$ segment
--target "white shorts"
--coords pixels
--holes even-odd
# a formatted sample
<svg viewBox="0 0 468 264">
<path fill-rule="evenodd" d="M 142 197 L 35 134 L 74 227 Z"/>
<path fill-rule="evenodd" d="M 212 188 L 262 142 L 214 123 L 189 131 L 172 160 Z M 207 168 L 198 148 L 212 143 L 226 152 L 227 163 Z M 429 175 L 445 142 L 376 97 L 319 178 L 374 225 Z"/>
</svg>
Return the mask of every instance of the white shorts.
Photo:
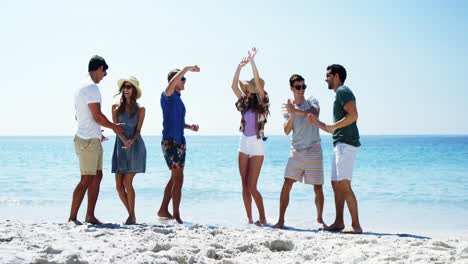
<svg viewBox="0 0 468 264">
<path fill-rule="evenodd" d="M 258 139 L 256 135 L 247 137 L 243 133 L 240 139 L 239 147 L 238 151 L 243 153 L 249 156 L 249 157 L 254 156 L 264 156 L 264 143 L 262 139 Z"/>
<path fill-rule="evenodd" d="M 355 160 L 357 155 L 358 147 L 343 143 L 337 143 L 334 148 L 334 153 L 332 163 L 332 170 L 331 181 L 352 180 L 352 174 Z"/>
</svg>

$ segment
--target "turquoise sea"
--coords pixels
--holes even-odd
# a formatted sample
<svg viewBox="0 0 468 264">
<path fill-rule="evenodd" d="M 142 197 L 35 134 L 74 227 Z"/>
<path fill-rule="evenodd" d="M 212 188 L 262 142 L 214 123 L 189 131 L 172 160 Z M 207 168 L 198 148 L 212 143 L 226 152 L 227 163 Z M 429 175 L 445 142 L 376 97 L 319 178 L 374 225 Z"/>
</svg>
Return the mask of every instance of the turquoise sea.
<svg viewBox="0 0 468 264">
<path fill-rule="evenodd" d="M 360 218 L 365 231 L 402 233 L 421 235 L 468 235 L 468 136 L 363 136 L 357 159 L 352 183 L 359 203 Z M 68 217 L 73 189 L 79 181 L 79 170 L 71 136 L 65 137 L 0 137 L 0 220 L 10 219 L 31 222 L 39 221 L 64 222 Z M 189 223 L 239 227 L 245 226 L 246 219 L 241 194 L 241 187 L 237 164 L 237 154 L 238 136 L 187 136 L 188 148 L 181 208 L 182 218 Z M 134 182 L 137 196 L 136 205 L 137 222 L 158 223 L 156 215 L 169 174 L 162 157 L 159 136 L 145 136 L 148 155 L 146 173 L 137 175 Z M 270 136 L 266 142 L 266 155 L 258 186 L 264 198 L 268 221 L 274 225 L 277 219 L 284 170 L 289 154 L 289 138 L 285 136 Z M 119 223 L 126 219 L 126 212 L 115 190 L 114 175 L 110 174 L 111 160 L 114 138 L 104 142 L 104 174 L 96 214 L 101 221 Z M 313 188 L 296 182 L 291 193 L 290 205 L 286 214 L 286 226 L 313 230 L 316 216 Z M 332 144 L 329 136 L 321 136 L 324 155 L 325 185 L 325 221 L 330 224 L 334 218 L 334 202 L 330 179 Z M 86 198 L 82 205 L 79 216 L 83 219 L 86 206 Z M 347 224 L 350 217 L 346 210 Z"/>
</svg>

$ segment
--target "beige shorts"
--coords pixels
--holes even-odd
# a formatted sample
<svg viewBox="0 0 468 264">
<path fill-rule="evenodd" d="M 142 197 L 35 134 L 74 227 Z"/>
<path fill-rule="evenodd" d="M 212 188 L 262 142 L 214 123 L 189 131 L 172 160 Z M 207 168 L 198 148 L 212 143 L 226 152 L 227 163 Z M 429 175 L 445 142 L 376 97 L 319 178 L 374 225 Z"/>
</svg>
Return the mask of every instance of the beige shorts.
<svg viewBox="0 0 468 264">
<path fill-rule="evenodd" d="M 88 139 L 83 139 L 77 136 L 75 136 L 74 140 L 75 150 L 79 160 L 80 165 L 80 169 L 81 175 L 97 175 L 97 171 L 102 169 L 103 153 L 103 149 L 100 140 L 96 138 Z"/>
</svg>

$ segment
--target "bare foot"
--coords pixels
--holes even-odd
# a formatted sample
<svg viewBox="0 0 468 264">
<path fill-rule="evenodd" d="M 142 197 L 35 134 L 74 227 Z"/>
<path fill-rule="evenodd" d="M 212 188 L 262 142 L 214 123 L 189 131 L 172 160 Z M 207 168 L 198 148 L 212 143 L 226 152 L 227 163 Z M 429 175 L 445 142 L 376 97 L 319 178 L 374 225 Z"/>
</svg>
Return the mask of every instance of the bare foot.
<svg viewBox="0 0 468 264">
<path fill-rule="evenodd" d="M 322 230 L 326 231 L 330 231 L 333 232 L 340 231 L 344 229 L 344 224 L 339 224 L 333 223 L 333 224 L 322 229 Z"/>
<path fill-rule="evenodd" d="M 162 218 L 173 219 L 174 217 L 167 211 L 160 211 L 157 213 L 158 217 Z"/>
<path fill-rule="evenodd" d="M 174 220 L 178 222 L 176 223 L 183 224 L 183 222 L 181 218 L 179 217 L 181 216 L 176 216 L 175 215 Z"/>
<path fill-rule="evenodd" d="M 125 224 L 128 225 L 132 225 L 136 224 L 136 217 L 131 217 L 129 216 L 126 221 Z"/>
<path fill-rule="evenodd" d="M 267 221 L 265 220 L 261 221 L 263 220 L 257 220 L 254 224 L 258 226 L 263 226 L 267 224 Z"/>
<path fill-rule="evenodd" d="M 249 218 L 248 220 L 248 224 L 253 224 L 254 223 L 252 218 Z"/>
<path fill-rule="evenodd" d="M 362 228 L 359 226 L 355 227 L 352 227 L 344 229 L 342 232 L 348 234 L 362 234 L 363 232 Z"/>
<path fill-rule="evenodd" d="M 319 230 L 324 230 L 329 227 L 322 221 L 318 221 L 317 224 Z"/>
<path fill-rule="evenodd" d="M 283 221 L 279 221 L 272 227 L 274 228 L 283 229 L 284 227 L 284 222 Z"/>
<path fill-rule="evenodd" d="M 70 223 L 74 223 L 76 225 L 82 225 L 82 222 L 81 222 L 76 219 L 68 219 L 69 224 Z"/>
<path fill-rule="evenodd" d="M 101 222 L 95 217 L 87 217 L 85 220 L 86 223 L 97 225 L 101 225 L 103 223 Z"/>
</svg>

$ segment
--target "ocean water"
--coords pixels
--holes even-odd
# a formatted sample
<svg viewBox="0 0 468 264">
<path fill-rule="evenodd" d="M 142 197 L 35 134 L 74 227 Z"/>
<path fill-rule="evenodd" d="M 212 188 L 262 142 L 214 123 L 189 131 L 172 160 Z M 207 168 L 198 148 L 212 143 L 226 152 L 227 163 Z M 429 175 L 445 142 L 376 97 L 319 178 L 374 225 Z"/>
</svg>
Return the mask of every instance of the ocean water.
<svg viewBox="0 0 468 264">
<path fill-rule="evenodd" d="M 358 201 L 361 223 L 365 231 L 415 234 L 420 235 L 468 235 L 468 136 L 363 136 L 354 171 L 352 185 Z M 0 137 L 0 220 L 11 219 L 29 222 L 40 221 L 64 222 L 68 218 L 73 190 L 79 180 L 79 169 L 71 137 Z M 238 136 L 187 136 L 188 147 L 181 208 L 182 218 L 187 222 L 211 225 L 241 227 L 246 226 L 246 218 L 241 195 L 241 186 L 237 163 Z M 160 148 L 160 136 L 148 136 L 144 138 L 148 151 L 147 172 L 136 176 L 134 182 L 136 193 L 136 213 L 138 222 L 159 223 L 156 214 L 159 207 L 164 189 L 170 174 L 164 162 Z M 266 142 L 266 154 L 258 184 L 259 189 L 263 196 L 268 221 L 274 225 L 278 216 L 280 191 L 283 183 L 283 173 L 289 154 L 289 138 L 285 136 L 271 136 Z M 102 221 L 120 223 L 126 219 L 126 212 L 117 195 L 114 176 L 110 171 L 114 138 L 104 142 L 104 176 L 95 215 Z M 286 213 L 286 226 L 314 230 L 316 215 L 313 187 L 296 182 L 291 192 L 290 205 Z M 322 146 L 324 151 L 325 193 L 324 218 L 327 224 L 334 221 L 334 202 L 330 179 L 332 152 L 331 137 L 322 136 Z M 86 207 L 86 196 L 79 212 L 79 218 L 83 220 Z M 348 211 L 345 207 L 346 223 L 350 223 Z M 259 216 L 254 205 L 254 217 Z"/>
</svg>

